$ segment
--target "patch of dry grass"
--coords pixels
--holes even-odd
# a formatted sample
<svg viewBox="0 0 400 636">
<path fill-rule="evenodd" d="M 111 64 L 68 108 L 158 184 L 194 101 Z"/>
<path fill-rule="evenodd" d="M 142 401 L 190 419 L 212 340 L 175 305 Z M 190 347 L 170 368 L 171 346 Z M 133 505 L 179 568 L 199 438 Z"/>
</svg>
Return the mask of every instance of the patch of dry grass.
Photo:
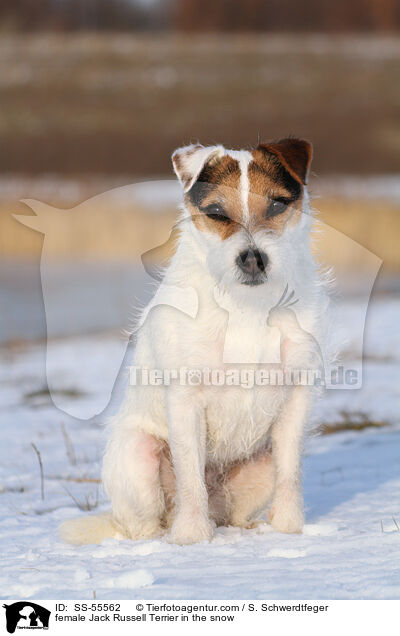
<svg viewBox="0 0 400 636">
<path fill-rule="evenodd" d="M 381 428 L 388 425 L 387 421 L 371 419 L 365 412 L 354 412 L 342 410 L 340 413 L 341 419 L 335 422 L 332 422 L 321 425 L 320 430 L 321 434 L 328 435 L 344 431 L 361 431 L 370 428 Z"/>
<path fill-rule="evenodd" d="M 351 243 L 342 242 L 336 237 L 331 236 L 330 232 L 324 229 L 323 225 L 334 228 L 382 259 L 386 271 L 398 271 L 400 267 L 400 252 L 398 244 L 400 233 L 400 206 L 388 201 L 373 199 L 356 199 L 342 198 L 339 194 L 337 198 L 320 198 L 314 203 L 319 212 L 318 216 L 322 224 L 322 229 L 318 237 L 318 252 L 325 262 L 344 269 L 358 267 L 362 270 L 367 255 L 362 253 L 356 253 Z"/>
<path fill-rule="evenodd" d="M 50 239 L 46 243 L 46 257 L 54 259 L 70 259 L 123 261 L 135 260 L 148 250 L 147 261 L 160 264 L 172 254 L 175 243 L 173 239 L 168 241 L 177 217 L 177 211 L 170 207 L 155 213 L 125 202 L 113 206 L 111 211 L 106 197 L 100 201 L 88 201 L 85 205 L 48 215 L 46 225 Z M 369 199 L 351 199 L 338 196 L 317 199 L 315 203 L 318 210 L 318 231 L 316 241 L 318 257 L 322 262 L 345 270 L 349 267 L 363 269 L 369 253 L 355 253 L 353 242 L 341 240 L 341 236 L 329 230 L 333 228 L 369 250 L 383 260 L 386 271 L 398 271 L 400 267 L 400 251 L 397 246 L 400 233 L 400 209 L 394 202 Z M 30 210 L 24 204 L 1 202 L 0 207 L 0 251 L 1 257 L 39 259 L 44 235 L 22 225 L 11 216 L 11 212 L 19 214 L 29 214 Z"/>
<path fill-rule="evenodd" d="M 46 218 L 47 239 L 46 244 L 46 257 L 53 259 L 112 260 L 116 261 L 135 260 L 143 253 L 166 241 L 175 223 L 177 214 L 176 210 L 167 209 L 156 215 L 139 208 L 125 204 L 114 206 L 111 211 L 106 202 L 92 204 L 88 201 L 83 210 L 80 206 L 64 211 L 51 213 Z M 3 204 L 0 208 L 0 252 L 4 258 L 38 258 L 43 244 L 43 234 L 21 224 L 10 214 L 10 210 L 17 214 L 29 214 L 29 210 L 25 205 L 19 204 L 7 206 Z M 33 225 L 35 217 L 31 216 Z"/>
</svg>

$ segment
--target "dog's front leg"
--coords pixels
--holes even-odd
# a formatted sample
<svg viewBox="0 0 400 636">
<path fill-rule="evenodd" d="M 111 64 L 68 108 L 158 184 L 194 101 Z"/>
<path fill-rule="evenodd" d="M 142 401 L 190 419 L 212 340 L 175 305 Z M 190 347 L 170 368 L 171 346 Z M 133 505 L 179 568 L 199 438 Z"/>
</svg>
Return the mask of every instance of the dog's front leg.
<svg viewBox="0 0 400 636">
<path fill-rule="evenodd" d="M 297 386 L 291 389 L 291 395 L 283 407 L 278 421 L 274 423 L 271 433 L 272 441 L 272 449 L 275 466 L 275 490 L 269 515 L 269 519 L 273 528 L 280 532 L 291 533 L 301 533 L 304 524 L 303 499 L 301 481 L 301 459 L 304 428 L 309 414 L 312 400 L 312 394 L 309 388 L 304 386 Z"/>
<path fill-rule="evenodd" d="M 199 398 L 181 387 L 179 389 L 171 389 L 167 399 L 168 409 L 169 442 L 175 475 L 176 483 L 175 515 L 170 534 L 170 540 L 175 543 L 182 544 L 190 544 L 211 539 L 213 528 L 209 518 L 208 509 L 208 496 L 205 481 L 205 460 L 206 426 L 204 409 L 199 403 Z"/>
</svg>

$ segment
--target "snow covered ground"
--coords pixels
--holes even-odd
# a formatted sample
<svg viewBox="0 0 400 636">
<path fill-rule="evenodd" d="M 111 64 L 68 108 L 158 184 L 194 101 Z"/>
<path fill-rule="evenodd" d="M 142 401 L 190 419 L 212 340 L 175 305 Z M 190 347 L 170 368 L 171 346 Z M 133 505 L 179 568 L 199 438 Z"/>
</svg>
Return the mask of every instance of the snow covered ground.
<svg viewBox="0 0 400 636">
<path fill-rule="evenodd" d="M 218 529 L 211 543 L 185 547 L 171 545 L 163 539 L 136 542 L 109 540 L 98 546 L 71 547 L 60 542 L 56 530 L 62 520 L 88 512 L 78 509 L 96 507 L 96 512 L 109 508 L 99 482 L 101 453 L 104 442 L 104 415 L 88 421 L 77 421 L 56 409 L 45 390 L 45 344 L 0 348 L 0 422 L 2 441 L 0 448 L 0 550 L 2 557 L 0 588 L 2 598 L 61 599 L 85 598 L 110 599 L 247 599 L 254 598 L 277 599 L 400 599 L 400 419 L 399 415 L 400 359 L 400 300 L 384 295 L 376 297 L 369 312 L 365 341 L 364 385 L 360 390 L 328 391 L 316 408 L 314 424 L 383 424 L 359 430 L 349 430 L 309 438 L 304 465 L 306 524 L 303 535 L 290 536 L 276 533 L 266 524 L 254 530 Z M 115 337 L 89 336 L 56 340 L 49 345 L 60 360 L 60 391 L 65 399 L 90 404 L 105 389 L 102 370 L 113 347 L 120 346 Z M 76 389 L 74 371 L 83 352 L 96 351 L 86 385 Z M 355 299 L 343 303 L 343 313 L 351 323 Z M 38 455 L 32 443 L 39 452 L 45 474 L 41 485 Z M 107 411 L 115 410 L 118 394 Z"/>
</svg>

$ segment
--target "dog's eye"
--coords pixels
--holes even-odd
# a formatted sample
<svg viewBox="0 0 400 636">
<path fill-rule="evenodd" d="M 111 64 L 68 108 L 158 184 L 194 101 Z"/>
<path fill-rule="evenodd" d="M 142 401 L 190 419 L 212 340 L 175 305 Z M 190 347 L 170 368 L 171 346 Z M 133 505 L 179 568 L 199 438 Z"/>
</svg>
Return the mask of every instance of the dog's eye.
<svg viewBox="0 0 400 636">
<path fill-rule="evenodd" d="M 218 204 L 210 204 L 205 208 L 205 212 L 208 218 L 213 220 L 223 222 L 228 224 L 231 220 L 227 215 L 224 209 Z"/>
<path fill-rule="evenodd" d="M 266 214 L 267 218 L 270 218 L 280 214 L 284 212 L 287 208 L 290 202 L 290 200 L 284 198 L 280 198 L 278 199 L 272 200 L 269 206 L 268 207 Z"/>
</svg>

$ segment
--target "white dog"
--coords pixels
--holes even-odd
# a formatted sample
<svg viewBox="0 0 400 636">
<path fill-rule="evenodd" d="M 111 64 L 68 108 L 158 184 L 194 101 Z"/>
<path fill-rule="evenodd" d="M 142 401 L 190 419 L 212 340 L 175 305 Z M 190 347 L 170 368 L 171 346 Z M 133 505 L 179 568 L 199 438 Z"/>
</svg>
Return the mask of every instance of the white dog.
<svg viewBox="0 0 400 636">
<path fill-rule="evenodd" d="M 319 369 L 324 362 L 328 295 L 310 251 L 309 236 L 311 221 L 306 184 L 312 153 L 310 143 L 292 137 L 273 143 L 261 144 L 252 151 L 230 151 L 221 146 L 190 145 L 173 153 L 173 166 L 185 193 L 178 246 L 156 295 L 145 312 L 138 330 L 133 366 L 146 369 L 228 370 L 257 369 L 265 362 L 270 370 Z M 250 527 L 256 515 L 270 503 L 269 520 L 275 530 L 287 533 L 301 533 L 304 521 L 301 482 L 301 455 L 303 438 L 316 388 L 307 384 L 280 382 L 247 387 L 231 382 L 216 386 L 211 382 L 172 382 L 165 384 L 129 386 L 124 403 L 111 424 L 111 432 L 104 458 L 103 482 L 112 504 L 112 514 L 92 516 L 66 522 L 61 528 L 61 537 L 72 543 L 97 543 L 110 536 L 144 540 L 167 532 L 168 539 L 181 545 L 212 539 L 215 524 Z M 195 318 L 177 309 L 174 296 L 189 286 L 197 291 L 198 305 Z"/>
</svg>

